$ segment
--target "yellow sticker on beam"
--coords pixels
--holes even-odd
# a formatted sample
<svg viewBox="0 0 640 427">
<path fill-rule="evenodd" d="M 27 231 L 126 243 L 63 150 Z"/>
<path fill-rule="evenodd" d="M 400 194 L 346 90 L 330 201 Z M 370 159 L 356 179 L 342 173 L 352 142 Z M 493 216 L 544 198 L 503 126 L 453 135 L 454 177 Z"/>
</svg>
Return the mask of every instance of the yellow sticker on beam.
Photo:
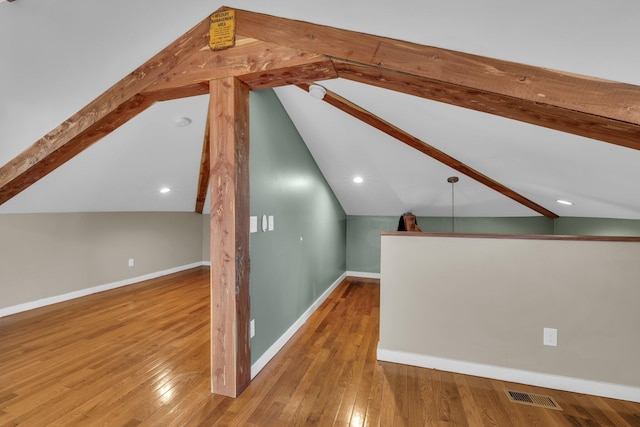
<svg viewBox="0 0 640 427">
<path fill-rule="evenodd" d="M 235 46 L 235 10 L 224 10 L 224 11 L 213 13 L 210 18 L 210 38 L 209 45 L 212 50 L 219 50 Z"/>
</svg>

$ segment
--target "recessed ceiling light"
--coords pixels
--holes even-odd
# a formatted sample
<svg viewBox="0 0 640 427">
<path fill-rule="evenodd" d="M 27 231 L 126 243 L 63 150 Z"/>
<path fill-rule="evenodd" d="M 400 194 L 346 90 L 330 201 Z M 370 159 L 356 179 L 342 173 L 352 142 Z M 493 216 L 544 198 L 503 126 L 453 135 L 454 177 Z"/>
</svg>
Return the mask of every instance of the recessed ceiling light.
<svg viewBox="0 0 640 427">
<path fill-rule="evenodd" d="M 569 201 L 565 200 L 558 199 L 557 202 L 557 203 L 565 205 L 573 205 L 573 203 Z"/>
<path fill-rule="evenodd" d="M 359 176 L 357 176 L 353 178 L 353 182 L 356 183 L 361 183 L 363 182 L 363 178 Z"/>
<path fill-rule="evenodd" d="M 192 120 L 188 117 L 180 117 L 176 119 L 175 120 L 175 125 L 178 127 L 184 127 L 189 126 L 192 122 Z"/>
<path fill-rule="evenodd" d="M 160 189 L 160 193 L 168 193 L 172 190 L 171 189 L 167 187 L 164 187 Z"/>
</svg>

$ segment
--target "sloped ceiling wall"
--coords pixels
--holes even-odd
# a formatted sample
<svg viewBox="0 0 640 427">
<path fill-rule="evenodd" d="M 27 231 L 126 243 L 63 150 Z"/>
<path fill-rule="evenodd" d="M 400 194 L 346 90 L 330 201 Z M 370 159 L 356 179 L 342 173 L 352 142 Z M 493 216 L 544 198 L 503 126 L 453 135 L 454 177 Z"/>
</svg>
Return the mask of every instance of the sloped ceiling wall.
<svg viewBox="0 0 640 427">
<path fill-rule="evenodd" d="M 199 0 L 186 2 L 154 1 L 19 0 L 0 3 L 0 165 L 5 163 L 223 4 Z M 637 26 L 640 4 L 633 1 L 543 1 L 527 4 L 503 0 L 474 2 L 403 1 L 391 3 L 358 1 L 352 2 L 327 1 L 313 7 L 303 2 L 277 0 L 270 2 L 237 1 L 229 6 L 404 40 L 639 85 L 640 57 L 637 53 Z M 640 218 L 640 200 L 632 195 L 640 176 L 640 154 L 636 151 L 370 87 L 340 80 L 322 83 L 329 88 L 561 215 L 628 218 Z M 155 106 L 1 207 L 0 212 L 24 212 L 154 210 L 193 211 L 206 100 L 194 98 Z M 276 91 L 348 214 L 395 215 L 398 211 L 413 210 L 420 215 L 448 215 L 452 195 L 446 177 L 459 174 L 311 98 L 297 87 L 286 87 Z M 457 214 L 468 216 L 509 216 L 536 215 L 527 209 L 463 177 L 456 188 Z M 183 115 L 193 118 L 192 127 L 175 129 L 172 122 Z M 164 184 L 174 189 L 168 198 L 160 196 L 156 191 Z M 350 180 L 356 173 L 365 176 L 365 185 L 355 186 Z M 557 197 L 573 200 L 575 206 L 563 207 L 555 204 Z"/>
</svg>

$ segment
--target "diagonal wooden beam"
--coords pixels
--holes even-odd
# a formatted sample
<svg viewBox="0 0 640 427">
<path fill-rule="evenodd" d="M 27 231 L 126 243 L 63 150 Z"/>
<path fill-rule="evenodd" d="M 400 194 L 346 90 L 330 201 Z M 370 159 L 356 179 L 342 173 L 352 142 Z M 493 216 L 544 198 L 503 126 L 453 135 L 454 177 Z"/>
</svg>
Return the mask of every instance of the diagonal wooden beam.
<svg viewBox="0 0 640 427">
<path fill-rule="evenodd" d="M 236 26 L 238 34 L 302 50 L 326 55 L 337 61 L 342 61 L 385 72 L 393 72 L 431 81 L 435 91 L 442 85 L 445 91 L 457 90 L 462 97 L 458 99 L 450 98 L 451 103 L 464 107 L 473 102 L 473 94 L 493 100 L 487 110 L 494 114 L 511 117 L 514 110 L 523 109 L 530 123 L 580 135 L 585 135 L 608 142 L 640 150 L 640 86 L 608 81 L 428 46 L 255 13 L 236 10 Z M 382 84 L 384 80 L 368 79 L 373 84 Z M 539 111 L 545 111 L 544 117 L 536 117 Z M 592 126 L 599 128 L 591 131 Z"/>
<path fill-rule="evenodd" d="M 608 118 L 560 108 L 553 108 L 543 104 L 503 96 L 446 83 L 439 82 L 416 76 L 343 61 L 333 61 L 339 77 L 379 87 L 461 107 L 492 114 L 577 135 L 611 143 L 640 151 L 640 129 L 634 126 L 625 125 Z"/>
<path fill-rule="evenodd" d="M 75 127 L 74 136 L 65 143 L 56 143 L 60 140 L 51 141 L 46 137 L 38 141 L 6 164 L 0 170 L 0 204 L 5 202 L 57 168 L 103 137 L 107 135 L 152 105 L 154 101 L 139 95 L 134 95 L 133 97 L 125 101 L 81 131 Z"/>
<path fill-rule="evenodd" d="M 434 159 L 479 182 L 513 200 L 549 218 L 558 218 L 558 215 L 539 205 L 522 195 L 492 179 L 465 164 L 386 121 L 335 93 L 328 90 L 323 100 L 329 104 L 358 119 Z M 309 85 L 298 85 L 301 89 L 308 91 Z"/>
<path fill-rule="evenodd" d="M 209 33 L 209 17 L 201 22 L 148 61 L 124 78 L 53 130 L 32 145 L 0 169 L 0 204 L 14 196 L 98 140 L 97 135 L 103 136 L 105 128 L 119 126 L 149 106 L 154 100 L 150 97 L 138 97 L 139 93 L 156 80 L 166 74 L 179 63 L 199 50 L 203 46 L 207 46 Z M 62 151 L 66 155 L 59 155 Z"/>
<path fill-rule="evenodd" d="M 195 210 L 196 213 L 202 214 L 203 212 L 210 181 L 210 121 L 211 109 L 209 105 L 209 112 L 208 110 L 204 136 L 200 167 L 196 201 Z"/>
</svg>

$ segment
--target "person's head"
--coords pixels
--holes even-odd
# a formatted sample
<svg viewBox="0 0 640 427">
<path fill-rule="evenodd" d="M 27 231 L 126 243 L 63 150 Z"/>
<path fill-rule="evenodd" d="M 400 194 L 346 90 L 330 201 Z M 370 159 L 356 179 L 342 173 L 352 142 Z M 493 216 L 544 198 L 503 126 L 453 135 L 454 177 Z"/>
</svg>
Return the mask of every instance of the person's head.
<svg viewBox="0 0 640 427">
<path fill-rule="evenodd" d="M 415 231 L 417 223 L 416 216 L 410 213 L 403 214 L 404 218 L 404 223 L 406 231 Z"/>
<path fill-rule="evenodd" d="M 416 231 L 417 221 L 415 215 L 410 212 L 406 212 L 400 216 L 398 227 L 398 231 Z"/>
</svg>

